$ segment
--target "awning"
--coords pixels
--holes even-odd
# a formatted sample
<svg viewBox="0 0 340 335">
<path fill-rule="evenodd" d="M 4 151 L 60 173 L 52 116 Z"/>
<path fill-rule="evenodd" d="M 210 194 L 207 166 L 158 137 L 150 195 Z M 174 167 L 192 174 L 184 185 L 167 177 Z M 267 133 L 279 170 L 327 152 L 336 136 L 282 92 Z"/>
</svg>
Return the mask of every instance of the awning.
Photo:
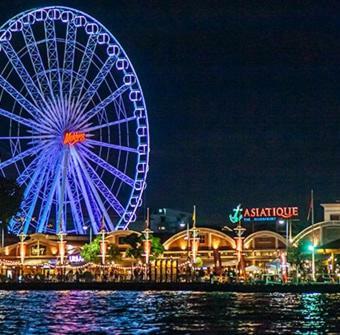
<svg viewBox="0 0 340 335">
<path fill-rule="evenodd" d="M 261 270 L 261 268 L 257 266 L 253 265 L 246 267 L 245 270 L 247 272 L 260 272 Z"/>
</svg>

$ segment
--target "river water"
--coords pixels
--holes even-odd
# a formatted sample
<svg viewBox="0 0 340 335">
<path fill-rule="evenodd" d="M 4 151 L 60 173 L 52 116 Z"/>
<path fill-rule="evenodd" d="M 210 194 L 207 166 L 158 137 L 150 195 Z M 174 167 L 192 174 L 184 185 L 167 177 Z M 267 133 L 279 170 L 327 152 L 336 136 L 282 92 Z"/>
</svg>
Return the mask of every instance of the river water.
<svg viewBox="0 0 340 335">
<path fill-rule="evenodd" d="M 0 334 L 190 334 L 340 334 L 340 294 L 225 293 L 181 292 L 170 292 L 82 291 L 32 291 L 10 292 L 0 291 Z"/>
</svg>

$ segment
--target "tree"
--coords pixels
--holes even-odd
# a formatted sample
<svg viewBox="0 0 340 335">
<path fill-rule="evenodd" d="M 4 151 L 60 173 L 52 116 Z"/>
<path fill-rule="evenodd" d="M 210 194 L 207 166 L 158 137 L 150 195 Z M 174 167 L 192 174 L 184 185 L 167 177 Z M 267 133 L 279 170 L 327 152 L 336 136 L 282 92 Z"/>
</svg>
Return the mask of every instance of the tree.
<svg viewBox="0 0 340 335">
<path fill-rule="evenodd" d="M 127 244 L 131 246 L 126 250 L 126 256 L 132 258 L 136 259 L 140 259 L 142 257 L 143 251 L 142 241 L 142 237 L 135 233 L 132 233 L 124 238 L 123 241 L 126 245 Z"/>
<path fill-rule="evenodd" d="M 141 245 L 142 241 L 142 236 L 135 233 L 131 233 L 133 234 L 128 235 L 123 238 L 123 243 L 131 246 L 131 248 L 137 248 Z"/>
<path fill-rule="evenodd" d="M 301 268 L 304 261 L 310 257 L 310 251 L 308 251 L 308 248 L 309 242 L 305 240 L 302 241 L 298 241 L 300 242 L 296 245 L 292 245 L 288 247 L 287 255 L 287 259 L 290 264 L 295 265 L 296 271 L 296 276 L 298 276 L 299 271 Z"/>
<path fill-rule="evenodd" d="M 15 180 L 9 179 L 4 177 L 0 177 L 0 208 L 1 230 L 2 236 L 7 229 L 8 220 L 19 211 L 19 209 L 23 194 L 23 190 L 22 189 Z"/>
<path fill-rule="evenodd" d="M 202 261 L 201 257 L 197 257 L 196 260 L 195 266 L 199 268 L 201 268 L 203 265 L 203 259 Z"/>
<path fill-rule="evenodd" d="M 130 246 L 126 251 L 126 255 L 129 257 L 136 259 L 141 259 L 143 255 L 144 251 L 143 246 L 143 242 L 146 238 L 142 235 L 139 235 L 135 233 L 132 233 L 124 238 L 124 243 L 129 244 Z M 164 253 L 164 248 L 160 241 L 160 238 L 158 237 L 151 236 L 150 241 L 151 239 L 151 255 L 154 259 L 155 258 L 159 256 Z"/>
<path fill-rule="evenodd" d="M 99 262 L 100 248 L 101 238 L 102 237 L 98 236 L 90 243 L 85 243 L 81 251 L 81 255 L 83 259 L 87 262 Z"/>
<path fill-rule="evenodd" d="M 160 239 L 159 237 L 152 236 L 151 239 L 151 253 L 153 257 L 157 257 L 163 254 L 164 250 L 164 246 L 161 244 Z"/>
</svg>

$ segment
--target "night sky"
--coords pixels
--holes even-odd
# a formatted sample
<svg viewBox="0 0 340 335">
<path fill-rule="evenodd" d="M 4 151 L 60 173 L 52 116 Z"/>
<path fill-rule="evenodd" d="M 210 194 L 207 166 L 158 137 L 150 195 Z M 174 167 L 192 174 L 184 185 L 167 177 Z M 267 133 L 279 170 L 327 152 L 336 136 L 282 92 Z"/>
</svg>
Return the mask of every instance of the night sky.
<svg viewBox="0 0 340 335">
<path fill-rule="evenodd" d="M 305 220 L 310 189 L 314 188 L 316 204 L 340 199 L 339 117 L 340 113 L 340 8 L 306 5 L 290 8 L 283 1 L 281 5 L 256 4 L 230 7 L 229 1 L 98 1 L 0 1 L 0 21 L 4 22 L 19 12 L 33 7 L 53 4 L 68 5 L 84 11 L 98 19 L 114 34 L 129 56 L 140 79 L 148 108 L 151 139 L 151 159 L 146 200 L 149 207 L 167 207 L 190 211 L 194 202 L 198 207 L 198 218 L 201 223 L 220 224 L 227 221 L 227 213 L 239 202 L 248 207 L 282 205 L 299 205 L 302 212 L 301 219 Z M 321 207 L 316 205 L 318 217 L 322 215 Z"/>
</svg>

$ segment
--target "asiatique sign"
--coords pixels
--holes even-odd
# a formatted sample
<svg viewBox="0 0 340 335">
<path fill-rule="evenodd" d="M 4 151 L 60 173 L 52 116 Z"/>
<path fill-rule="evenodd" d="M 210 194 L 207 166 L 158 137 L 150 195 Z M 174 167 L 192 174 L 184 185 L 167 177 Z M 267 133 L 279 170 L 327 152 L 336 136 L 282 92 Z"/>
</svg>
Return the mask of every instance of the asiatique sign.
<svg viewBox="0 0 340 335">
<path fill-rule="evenodd" d="M 287 219 L 293 218 L 299 216 L 299 210 L 297 206 L 291 207 L 260 207 L 246 208 L 242 208 L 241 203 L 235 208 L 233 209 L 233 213 L 229 215 L 229 218 L 232 223 L 237 223 L 243 219 L 249 221 L 253 219 L 258 220 L 270 220 L 268 219 L 274 220 L 278 218 Z"/>
</svg>

